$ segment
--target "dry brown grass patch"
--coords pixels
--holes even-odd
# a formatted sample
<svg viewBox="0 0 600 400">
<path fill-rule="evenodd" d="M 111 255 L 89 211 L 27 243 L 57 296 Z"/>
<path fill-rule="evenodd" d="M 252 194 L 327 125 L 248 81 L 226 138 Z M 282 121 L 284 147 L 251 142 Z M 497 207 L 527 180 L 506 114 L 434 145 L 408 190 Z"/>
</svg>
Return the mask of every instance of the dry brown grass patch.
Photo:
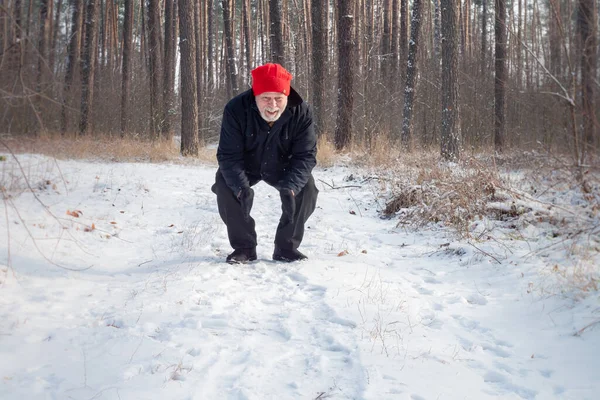
<svg viewBox="0 0 600 400">
<path fill-rule="evenodd" d="M 322 135 L 318 138 L 317 149 L 317 165 L 324 167 L 330 167 L 334 165 L 338 162 L 340 157 L 338 153 L 336 152 L 334 143 L 327 139 L 326 135 Z"/>
<path fill-rule="evenodd" d="M 431 151 L 408 156 L 395 166 L 399 176 L 392 188 L 392 198 L 386 205 L 384 212 L 386 216 L 399 215 L 399 225 L 421 227 L 433 222 L 451 226 L 462 235 L 468 235 L 468 225 L 474 218 L 489 214 L 488 203 L 495 200 L 497 189 L 500 185 L 500 175 L 495 169 L 487 168 L 471 159 L 460 163 L 445 163 L 433 157 Z"/>
<path fill-rule="evenodd" d="M 207 163 L 216 163 L 216 149 L 201 147 L 198 156 L 185 158 L 180 155 L 180 143 L 175 140 L 163 140 L 151 141 L 133 137 L 122 138 L 118 137 L 111 138 L 107 137 L 98 138 L 88 137 L 65 137 L 58 135 L 47 135 L 42 137 L 30 138 L 8 138 L 3 141 L 16 153 L 26 153 L 41 154 L 61 159 L 83 159 L 104 160 L 114 162 L 149 162 L 156 163 L 168 161 L 184 163 L 196 161 Z"/>
</svg>

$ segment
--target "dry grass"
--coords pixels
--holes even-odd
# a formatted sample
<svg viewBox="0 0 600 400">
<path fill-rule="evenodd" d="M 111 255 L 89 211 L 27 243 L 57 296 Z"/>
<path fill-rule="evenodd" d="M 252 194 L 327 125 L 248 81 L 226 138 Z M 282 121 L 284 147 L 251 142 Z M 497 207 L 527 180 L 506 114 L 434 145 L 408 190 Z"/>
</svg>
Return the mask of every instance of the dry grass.
<svg viewBox="0 0 600 400">
<path fill-rule="evenodd" d="M 216 146 L 200 148 L 198 157 L 181 157 L 180 152 L 180 144 L 178 140 L 154 142 L 135 138 L 113 138 L 69 137 L 65 138 L 58 134 L 35 138 L 7 138 L 3 139 L 13 152 L 20 153 L 42 154 L 60 159 L 84 159 L 105 160 L 113 162 L 150 162 L 155 163 L 164 162 L 185 163 L 196 162 L 216 164 Z M 332 142 L 322 137 L 318 142 L 317 162 L 320 167 L 331 167 L 340 161 L 342 157 L 337 153 Z"/>
<path fill-rule="evenodd" d="M 163 162 L 187 163 L 191 162 L 216 163 L 216 150 L 209 148 L 201 148 L 198 157 L 185 157 L 180 156 L 179 142 L 175 140 L 168 141 L 162 140 L 154 142 L 137 138 L 123 138 L 117 137 L 113 138 L 71 137 L 63 137 L 59 135 L 48 135 L 43 137 L 31 138 L 8 138 L 3 141 L 16 153 L 28 153 L 41 154 L 61 159 L 84 159 L 105 160 L 113 162 L 150 162 L 154 163 Z"/>
<path fill-rule="evenodd" d="M 321 167 L 330 167 L 338 163 L 340 159 L 340 155 L 336 152 L 334 144 L 324 135 L 318 138 L 317 149 L 317 165 Z"/>
<path fill-rule="evenodd" d="M 406 164 L 402 163 L 404 178 L 397 181 L 393 188 L 393 196 L 386 206 L 384 214 L 390 216 L 397 214 L 399 218 L 399 225 L 421 227 L 430 223 L 440 223 L 452 227 L 463 236 L 468 235 L 468 225 L 474 219 L 488 213 L 488 203 L 496 200 L 495 196 L 501 180 L 497 171 L 484 168 L 479 163 L 474 168 L 472 160 L 458 164 L 451 164 L 427 161 L 431 156 L 430 152 L 417 157 L 411 156 Z"/>
</svg>

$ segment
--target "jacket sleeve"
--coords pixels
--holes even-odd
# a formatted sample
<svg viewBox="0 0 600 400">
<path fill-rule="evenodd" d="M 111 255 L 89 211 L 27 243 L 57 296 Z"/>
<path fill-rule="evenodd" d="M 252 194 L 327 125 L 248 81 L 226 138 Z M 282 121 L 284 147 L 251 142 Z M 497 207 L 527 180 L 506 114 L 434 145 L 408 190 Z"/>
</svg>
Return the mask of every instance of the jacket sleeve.
<svg viewBox="0 0 600 400">
<path fill-rule="evenodd" d="M 290 164 L 285 173 L 282 184 L 282 188 L 293 190 L 296 195 L 304 188 L 311 175 L 311 172 L 316 165 L 316 156 L 317 152 L 316 137 L 311 109 L 307 106 L 298 120 L 298 127 L 292 140 Z"/>
<path fill-rule="evenodd" d="M 240 190 L 249 186 L 249 182 L 244 169 L 244 138 L 240 123 L 228 104 L 225 108 L 222 120 L 219 143 L 217 153 L 217 157 L 219 168 L 228 186 L 236 195 Z"/>
</svg>

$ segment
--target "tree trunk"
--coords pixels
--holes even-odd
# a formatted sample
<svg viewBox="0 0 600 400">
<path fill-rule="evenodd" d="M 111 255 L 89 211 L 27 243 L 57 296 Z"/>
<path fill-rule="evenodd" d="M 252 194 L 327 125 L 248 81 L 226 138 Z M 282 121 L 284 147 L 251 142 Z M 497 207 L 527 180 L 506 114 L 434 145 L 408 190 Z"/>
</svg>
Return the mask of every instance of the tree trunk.
<svg viewBox="0 0 600 400">
<path fill-rule="evenodd" d="M 339 9 L 338 16 L 339 17 L 338 26 L 339 31 L 338 38 L 338 109 L 336 121 L 335 140 L 335 146 L 337 150 L 345 149 L 350 146 L 352 135 L 353 86 L 354 47 L 353 44 L 353 9 L 351 0 L 338 0 L 338 5 Z"/>
<path fill-rule="evenodd" d="M 399 14 L 400 8 L 399 0 L 393 0 L 392 5 L 392 13 L 391 30 L 392 34 L 391 47 L 391 55 L 392 59 L 391 68 L 391 77 L 398 77 L 399 73 L 400 59 L 400 42 L 399 44 L 400 36 L 400 18 Z M 395 83 L 394 92 L 395 90 L 399 86 Z M 393 82 L 397 82 L 399 80 L 394 78 Z"/>
<path fill-rule="evenodd" d="M 197 155 L 199 150 L 197 96 L 196 58 L 194 53 L 196 49 L 195 39 L 194 10 L 193 0 L 179 0 L 178 6 L 178 10 L 180 22 L 180 32 L 179 45 L 180 49 L 181 95 L 181 154 L 185 156 L 193 156 Z"/>
<path fill-rule="evenodd" d="M 460 129 L 460 122 L 458 88 L 458 52 L 459 48 L 458 31 L 458 7 L 457 0 L 441 0 L 442 37 L 445 39 L 442 42 L 442 107 L 441 151 L 441 155 L 444 159 L 453 161 L 459 159 L 459 145 L 461 136 Z"/>
<path fill-rule="evenodd" d="M 160 31 L 160 19 L 159 10 L 160 4 L 159 0 L 148 0 L 148 23 L 149 45 L 148 49 L 150 69 L 149 79 L 150 87 L 150 133 L 152 139 L 158 139 L 161 131 L 161 120 L 163 115 L 162 110 L 162 92 L 160 83 L 161 71 Z"/>
<path fill-rule="evenodd" d="M 463 20 L 462 25 L 463 23 L 464 39 L 464 50 L 463 59 L 465 64 L 470 61 L 471 53 L 471 38 L 470 15 L 470 9 L 471 7 L 470 0 L 464 0 L 463 13 Z"/>
<path fill-rule="evenodd" d="M 363 116 L 365 121 L 363 135 L 368 150 L 372 149 L 373 143 L 373 134 L 374 130 L 372 126 L 372 119 L 374 106 L 370 100 L 373 96 L 371 83 L 373 79 L 375 66 L 374 57 L 375 29 L 374 18 L 374 6 L 372 0 L 365 0 L 365 54 L 366 58 L 365 63 L 366 65 L 363 86 L 364 99 L 363 104 Z"/>
<path fill-rule="evenodd" d="M 285 67 L 285 52 L 283 42 L 280 0 L 269 0 L 270 37 L 271 51 L 271 62 L 278 63 Z"/>
<path fill-rule="evenodd" d="M 214 25 L 214 0 L 208 0 L 208 13 L 207 17 L 208 31 L 208 46 L 207 53 L 208 63 L 208 81 L 207 79 L 208 87 L 205 89 L 210 92 L 215 87 L 214 82 L 214 61 L 215 56 Z"/>
<path fill-rule="evenodd" d="M 97 48 L 97 34 L 98 0 L 87 0 L 87 5 L 85 19 L 85 37 L 83 47 L 83 54 L 81 62 L 82 82 L 81 114 L 79 128 L 80 135 L 86 135 L 90 133 L 91 129 L 90 113 L 93 105 L 95 71 Z"/>
<path fill-rule="evenodd" d="M 43 120 L 41 116 L 44 114 L 43 105 L 46 95 L 42 96 L 42 93 L 46 91 L 50 76 L 48 53 L 48 49 L 50 44 L 50 32 L 52 8 L 53 0 L 40 0 L 39 18 L 40 30 L 38 40 L 38 59 L 37 74 L 36 91 L 38 95 L 35 102 L 35 108 L 34 112 L 39 113 L 40 117 L 36 118 L 41 124 Z M 40 124 L 38 133 L 45 130 L 44 126 Z"/>
<path fill-rule="evenodd" d="M 383 81 L 391 81 L 390 72 L 391 74 L 392 46 L 392 33 L 391 28 L 392 0 L 383 0 L 383 26 L 380 52 L 382 64 L 381 67 L 381 76 Z"/>
<path fill-rule="evenodd" d="M 410 149 L 412 136 L 412 119 L 415 90 L 415 84 L 417 72 L 417 56 L 419 48 L 421 22 L 423 5 L 422 0 L 414 0 L 413 5 L 411 21 L 411 32 L 408 53 L 408 61 L 406 69 L 406 81 L 404 95 L 404 105 L 401 138 L 402 145 L 404 149 Z"/>
<path fill-rule="evenodd" d="M 327 46 L 327 29 L 325 25 L 325 17 L 322 5 L 317 0 L 311 0 L 312 31 L 312 102 L 314 113 L 314 122 L 317 135 L 320 136 L 326 131 L 326 125 L 324 105 L 325 99 L 325 75 L 328 51 Z"/>
<path fill-rule="evenodd" d="M 128 131 L 129 107 L 129 100 L 130 94 L 132 62 L 133 50 L 132 46 L 133 30 L 134 0 L 125 0 L 124 7 L 125 5 L 123 28 L 123 48 L 122 67 L 121 112 L 120 129 L 121 137 L 124 137 Z"/>
<path fill-rule="evenodd" d="M 60 17 L 62 6 L 62 0 L 58 0 L 56 8 L 55 17 L 53 25 L 51 42 L 50 49 L 49 61 L 50 71 L 54 71 L 55 58 L 56 54 L 57 38 L 60 25 Z"/>
<path fill-rule="evenodd" d="M 251 15 L 250 17 L 251 12 L 250 7 L 249 0 L 242 0 L 243 8 L 244 33 L 245 41 L 245 46 L 246 66 L 248 71 L 252 69 L 253 65 L 252 42 Z"/>
<path fill-rule="evenodd" d="M 196 27 L 195 32 L 195 41 L 196 47 L 194 52 L 196 60 L 196 77 L 198 109 L 198 117 L 200 121 L 200 113 L 203 108 L 202 104 L 203 104 L 202 82 L 203 70 L 202 66 L 204 53 L 202 53 L 202 34 L 203 26 L 202 28 L 201 8 L 202 0 L 191 0 L 194 8 L 194 26 Z"/>
<path fill-rule="evenodd" d="M 596 135 L 595 123 L 596 125 L 595 111 L 594 90 L 596 71 L 596 17 L 594 4 L 594 0 L 578 0 L 577 22 L 580 45 L 580 60 L 582 97 L 583 129 L 583 140 L 581 152 L 581 162 L 585 164 L 587 155 L 592 150 L 595 143 Z"/>
<path fill-rule="evenodd" d="M 506 7 L 505 0 L 495 0 L 495 93 L 495 126 L 494 145 L 496 152 L 503 152 L 505 144 L 505 85 L 507 76 L 506 71 Z"/>
<path fill-rule="evenodd" d="M 441 52 L 440 48 L 441 44 L 440 18 L 440 0 L 433 0 L 434 6 L 434 56 L 436 61 L 435 65 L 439 67 L 440 61 Z"/>
<path fill-rule="evenodd" d="M 164 58 L 163 91 L 163 121 L 161 135 L 168 140 L 172 139 L 173 133 L 172 123 L 174 90 L 175 64 L 175 46 L 177 17 L 175 13 L 176 4 L 175 0 L 165 0 Z"/>
<path fill-rule="evenodd" d="M 516 67 L 516 74 L 517 88 L 520 90 L 522 87 L 522 72 L 523 74 L 522 55 L 523 51 L 521 41 L 522 43 L 522 27 L 523 23 L 522 18 L 522 6 L 523 0 L 518 0 L 517 11 L 517 37 L 516 50 L 517 54 Z M 552 19 L 555 17 L 551 14 L 550 18 Z"/>
<path fill-rule="evenodd" d="M 490 0 L 482 0 L 482 22 L 481 43 L 480 66 L 481 77 L 485 76 L 487 68 L 487 21 L 488 17 L 487 8 L 487 2 Z"/>
<path fill-rule="evenodd" d="M 67 50 L 66 70 L 63 91 L 63 96 L 61 108 L 61 132 L 64 136 L 69 128 L 69 121 L 67 109 L 69 108 L 69 102 L 71 95 L 71 91 L 73 80 L 77 67 L 80 62 L 81 33 L 82 22 L 84 13 L 83 10 L 84 0 L 70 0 L 69 4 L 72 16 L 71 21 L 70 38 Z"/>
<path fill-rule="evenodd" d="M 227 86 L 227 96 L 230 98 L 234 96 L 238 92 L 237 83 L 237 75 L 235 71 L 235 57 L 233 41 L 233 36 L 231 22 L 231 13 L 229 0 L 222 0 L 224 31 L 226 47 L 226 68 L 227 72 L 226 76 Z"/>
</svg>

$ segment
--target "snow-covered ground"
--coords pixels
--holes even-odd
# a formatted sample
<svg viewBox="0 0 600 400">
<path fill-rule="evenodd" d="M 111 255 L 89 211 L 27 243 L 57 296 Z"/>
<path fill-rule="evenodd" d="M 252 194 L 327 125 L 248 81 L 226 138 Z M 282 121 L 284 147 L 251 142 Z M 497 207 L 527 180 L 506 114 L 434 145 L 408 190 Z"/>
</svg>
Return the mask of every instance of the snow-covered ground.
<svg viewBox="0 0 600 400">
<path fill-rule="evenodd" d="M 313 171 L 320 191 L 317 210 L 310 219 L 302 249 L 310 260 L 288 265 L 271 261 L 275 229 L 280 213 L 279 195 L 267 185 L 258 184 L 252 216 L 257 220 L 259 260 L 249 265 L 231 266 L 223 262 L 230 249 L 211 188 L 215 166 L 57 161 L 41 156 L 18 156 L 36 196 L 18 189 L 26 186 L 10 157 L 0 164 L 5 191 L 13 195 L 4 201 L 0 226 L 0 400 L 70 399 L 236 399 L 415 399 L 597 399 L 600 395 L 600 329 L 596 324 L 574 335 L 600 318 L 598 294 L 577 300 L 542 290 L 547 282 L 547 262 L 532 254 L 531 242 L 516 239 L 510 242 L 486 241 L 470 244 L 454 240 L 445 230 L 404 231 L 377 214 L 382 206 L 375 180 L 343 182 L 352 171 L 340 167 Z"/>
</svg>

